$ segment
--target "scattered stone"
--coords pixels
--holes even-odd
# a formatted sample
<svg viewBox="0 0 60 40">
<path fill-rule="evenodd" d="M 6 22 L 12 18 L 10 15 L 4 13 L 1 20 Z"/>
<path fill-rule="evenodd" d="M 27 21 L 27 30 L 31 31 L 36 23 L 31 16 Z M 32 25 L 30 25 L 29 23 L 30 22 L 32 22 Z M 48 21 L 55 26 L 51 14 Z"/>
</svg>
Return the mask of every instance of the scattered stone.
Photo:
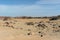
<svg viewBox="0 0 60 40">
<path fill-rule="evenodd" d="M 40 36 L 43 37 L 43 35 Z"/>
<path fill-rule="evenodd" d="M 5 24 L 9 25 L 9 22 L 5 22 Z"/>
<path fill-rule="evenodd" d="M 40 31 L 37 33 L 42 33 Z"/>
<path fill-rule="evenodd" d="M 31 33 L 26 34 L 29 35 L 31 35 Z"/>
<path fill-rule="evenodd" d="M 60 26 L 58 26 L 59 27 L 60 29 Z"/>
<path fill-rule="evenodd" d="M 44 29 L 47 27 L 45 24 L 38 24 L 37 27 L 39 27 L 40 29 L 40 27 Z"/>
</svg>

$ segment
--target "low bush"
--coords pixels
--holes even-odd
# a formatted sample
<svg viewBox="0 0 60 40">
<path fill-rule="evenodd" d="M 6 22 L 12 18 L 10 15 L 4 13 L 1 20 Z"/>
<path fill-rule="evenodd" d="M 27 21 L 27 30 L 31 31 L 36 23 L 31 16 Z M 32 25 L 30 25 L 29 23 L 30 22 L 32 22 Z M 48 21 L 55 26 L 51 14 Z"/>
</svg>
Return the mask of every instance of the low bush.
<svg viewBox="0 0 60 40">
<path fill-rule="evenodd" d="M 55 17 L 53 17 L 49 19 L 50 21 L 53 20 L 57 20 L 59 18 Z"/>
<path fill-rule="evenodd" d="M 28 22 L 25 24 L 30 25 L 34 25 L 34 23 L 32 22 Z"/>
</svg>

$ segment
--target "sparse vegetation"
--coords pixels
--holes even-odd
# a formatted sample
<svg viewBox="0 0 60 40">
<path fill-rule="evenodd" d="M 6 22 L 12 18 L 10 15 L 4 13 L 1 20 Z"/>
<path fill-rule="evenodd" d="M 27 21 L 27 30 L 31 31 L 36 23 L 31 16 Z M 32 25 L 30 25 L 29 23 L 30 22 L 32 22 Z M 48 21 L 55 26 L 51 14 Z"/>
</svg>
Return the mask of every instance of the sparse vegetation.
<svg viewBox="0 0 60 40">
<path fill-rule="evenodd" d="M 1 27 L 2 29 L 7 30 L 7 27 L 9 31 L 14 32 L 16 33 L 16 35 L 20 35 L 20 34 L 26 34 L 25 36 L 28 35 L 28 36 L 31 36 L 31 35 L 33 36 L 34 35 L 36 36 L 37 35 L 37 36 L 44 37 L 45 35 L 50 35 L 56 33 L 58 34 L 58 32 L 60 32 L 60 19 L 58 17 L 26 17 L 24 16 L 24 17 L 19 17 L 19 18 L 17 17 L 17 18 L 12 18 L 12 20 L 9 17 L 4 17 L 3 21 L 1 19 L 0 22 L 1 23 L 0 26 L 3 26 L 3 27 Z M 52 33 L 50 34 L 50 33 Z M 59 16 L 60 17 L 60 16 Z M 4 27 L 4 28 L 3 28 Z M 5 28 L 6 28 L 6 29 Z M 12 31 L 11 30 L 12 30 Z M 10 33 L 10 32 L 9 32 Z M 15 35 L 15 34 L 14 35 Z"/>
<path fill-rule="evenodd" d="M 31 29 L 28 29 L 28 31 L 31 31 Z"/>
<path fill-rule="evenodd" d="M 6 21 L 11 18 L 9 17 L 4 17 L 3 21 Z"/>
<path fill-rule="evenodd" d="M 50 21 L 54 20 L 58 20 L 58 18 L 57 17 L 53 17 L 49 19 Z"/>
<path fill-rule="evenodd" d="M 34 25 L 34 23 L 32 22 L 28 22 L 25 24 L 30 25 Z"/>
<path fill-rule="evenodd" d="M 45 29 L 47 26 L 44 24 L 39 24 L 35 27 L 39 27 L 37 28 L 42 29 L 40 28 Z"/>
<path fill-rule="evenodd" d="M 59 28 L 58 30 L 53 30 L 53 32 L 60 32 Z"/>
<path fill-rule="evenodd" d="M 5 24 L 9 25 L 9 22 L 5 22 Z"/>
</svg>

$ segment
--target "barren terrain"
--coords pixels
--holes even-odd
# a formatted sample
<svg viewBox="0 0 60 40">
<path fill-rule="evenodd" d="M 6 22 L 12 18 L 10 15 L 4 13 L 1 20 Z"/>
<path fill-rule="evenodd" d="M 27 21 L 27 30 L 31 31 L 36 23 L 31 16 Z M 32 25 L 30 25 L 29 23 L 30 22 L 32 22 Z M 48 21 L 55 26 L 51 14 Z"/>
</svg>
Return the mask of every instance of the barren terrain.
<svg viewBox="0 0 60 40">
<path fill-rule="evenodd" d="M 35 18 L 29 19 L 25 18 L 27 19 L 19 18 L 21 19 L 17 18 L 7 18 L 9 19 L 5 18 L 1 18 L 3 19 L 0 19 L 0 40 L 60 40 L 60 19 L 55 19 L 43 18 L 39 18 L 33 19 Z"/>
</svg>

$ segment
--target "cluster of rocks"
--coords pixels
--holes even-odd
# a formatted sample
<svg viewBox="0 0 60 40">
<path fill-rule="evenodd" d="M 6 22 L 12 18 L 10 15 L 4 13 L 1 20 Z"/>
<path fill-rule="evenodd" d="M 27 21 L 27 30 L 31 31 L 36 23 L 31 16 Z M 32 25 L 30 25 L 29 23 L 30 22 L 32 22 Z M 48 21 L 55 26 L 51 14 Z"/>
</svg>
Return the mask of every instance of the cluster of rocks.
<svg viewBox="0 0 60 40">
<path fill-rule="evenodd" d="M 38 29 L 37 34 L 40 35 L 42 37 L 43 37 L 45 33 L 44 34 L 43 30 L 48 27 L 43 23 L 45 22 L 27 22 L 26 25 L 30 26 L 30 25 L 34 27 L 33 30 L 35 27 L 37 31 Z M 33 35 L 30 33 L 28 33 L 28 35 Z M 29 30 L 31 30 L 30 28 Z"/>
<path fill-rule="evenodd" d="M 51 26 L 53 30 L 51 31 L 56 32 L 60 32 L 60 24 L 58 24 L 54 22 L 49 22 L 47 23 L 51 25 L 50 28 Z"/>
<path fill-rule="evenodd" d="M 52 33 L 60 32 L 60 25 L 52 21 L 51 23 L 51 21 L 45 22 L 45 23 L 41 21 L 42 22 L 27 22 L 26 25 L 30 26 L 30 25 L 36 28 L 37 31 L 38 29 L 37 33 L 42 37 L 45 35 L 43 34 L 46 34 L 46 30 L 47 31 L 50 30 L 50 26 L 52 28 L 51 32 L 52 30 Z M 44 29 L 46 29 L 45 33 L 44 33 Z M 55 19 L 54 18 L 54 20 L 55 20 Z M 48 24 L 49 24 L 49 25 L 48 26 Z M 29 35 L 29 34 L 28 33 L 28 35 Z M 48 30 L 47 30 L 47 29 L 48 29 Z"/>
<path fill-rule="evenodd" d="M 24 28 L 20 28 L 17 26 L 15 26 L 17 22 L 16 20 L 12 21 L 4 21 L 3 27 L 8 27 L 14 29 L 21 29 L 22 30 Z"/>
<path fill-rule="evenodd" d="M 52 21 L 49 21 L 52 20 L 58 20 L 53 18 L 48 21 L 46 22 L 43 21 L 37 22 L 27 22 L 24 24 L 30 27 L 31 25 L 34 30 L 35 31 L 36 30 L 36 32 L 33 33 L 37 33 L 35 34 L 40 35 L 40 37 L 42 37 L 46 34 L 48 30 L 47 29 L 51 30 L 49 28 L 51 27 L 52 28 L 52 32 L 55 33 L 56 32 L 60 32 L 60 25 Z M 5 25 L 4 26 L 13 28 L 14 29 L 18 29 L 13 26 L 14 24 L 16 24 L 14 23 L 18 21 L 11 22 L 5 21 L 8 19 L 4 19 L 5 22 L 4 23 Z M 29 35 L 33 35 L 31 31 L 33 31 L 33 30 L 28 28 L 27 32 L 28 31 L 30 31 L 26 34 Z M 12 24 L 13 24 L 13 25 L 9 25 Z M 22 29 L 24 28 L 19 28 Z M 45 30 L 46 28 L 46 32 Z M 34 29 L 34 28 L 35 28 L 35 29 Z"/>
<path fill-rule="evenodd" d="M 9 24 L 13 23 L 11 22 L 6 22 L 4 23 L 5 25 L 4 26 L 13 28 L 14 30 L 14 26 Z"/>
</svg>

